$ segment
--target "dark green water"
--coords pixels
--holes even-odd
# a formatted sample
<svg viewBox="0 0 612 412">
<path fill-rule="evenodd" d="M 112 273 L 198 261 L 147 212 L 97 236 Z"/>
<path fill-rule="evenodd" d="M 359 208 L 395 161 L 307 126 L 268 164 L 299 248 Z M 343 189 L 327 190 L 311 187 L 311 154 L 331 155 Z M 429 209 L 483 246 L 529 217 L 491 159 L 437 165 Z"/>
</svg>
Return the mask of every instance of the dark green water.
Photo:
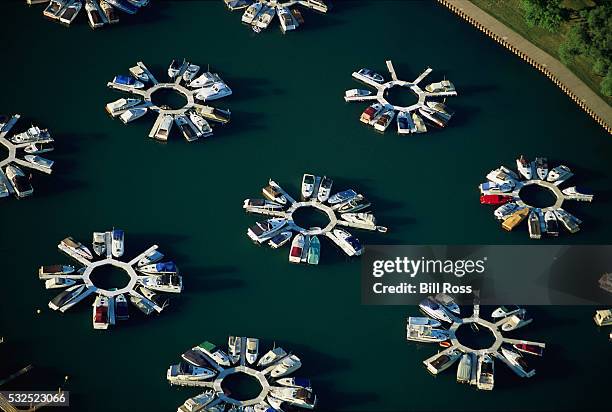
<svg viewBox="0 0 612 412">
<path fill-rule="evenodd" d="M 529 244 L 526 228 L 505 234 L 491 215 L 492 209 L 479 205 L 477 189 L 488 171 L 502 163 L 512 167 L 516 155 L 547 155 L 551 163 L 564 162 L 576 171 L 575 183 L 590 187 L 598 194 L 595 203 L 567 205 L 584 223 L 581 233 L 541 243 L 609 243 L 612 226 L 610 211 L 611 138 L 547 79 L 434 2 L 416 1 L 340 2 L 330 16 L 305 13 L 306 25 L 285 37 L 275 27 L 257 37 L 240 24 L 240 14 L 227 12 L 221 1 L 160 2 L 128 24 L 93 32 L 81 16 L 71 29 L 43 20 L 41 7 L 28 8 L 20 1 L 1 5 L 0 28 L 2 47 L 0 112 L 19 112 L 38 124 L 50 128 L 57 142 L 55 175 L 35 178 L 36 197 L 23 201 L 2 199 L 0 333 L 8 341 L 0 351 L 2 373 L 26 362 L 37 365 L 31 377 L 14 382 L 15 387 L 57 388 L 68 374 L 73 410 L 90 412 L 139 410 L 172 411 L 196 391 L 168 387 L 164 371 L 186 349 L 205 339 L 224 345 L 229 334 L 261 337 L 266 345 L 275 341 L 299 354 L 305 364 L 299 375 L 311 377 L 323 410 L 387 411 L 414 410 L 510 410 L 595 408 L 603 397 L 611 358 L 607 330 L 598 330 L 591 319 L 594 308 L 530 308 L 535 323 L 511 335 L 544 341 L 550 345 L 534 379 L 520 380 L 498 363 L 495 391 L 486 394 L 456 384 L 452 371 L 435 378 L 429 376 L 420 363 L 437 349 L 432 346 L 418 346 L 405 342 L 405 317 L 418 311 L 413 307 L 368 307 L 360 305 L 359 261 L 349 261 L 324 242 L 320 267 L 289 266 L 286 252 L 254 247 L 244 233 L 256 219 L 242 213 L 242 199 L 258 195 L 270 176 L 296 194 L 304 171 L 335 177 L 337 188 L 354 187 L 370 197 L 380 223 L 390 227 L 389 234 L 358 234 L 365 243 L 396 244 Z M 84 303 L 62 316 L 45 308 L 51 296 L 37 279 L 36 268 L 43 263 L 68 262 L 55 247 L 67 234 L 88 242 L 92 231 L 114 227 L 125 228 L 128 256 L 155 242 L 182 267 L 187 290 L 158 318 L 134 320 L 105 334 L 91 329 L 91 307 Z M 183 56 L 219 71 L 235 93 L 216 104 L 233 110 L 232 124 L 217 129 L 213 139 L 190 145 L 177 137 L 164 145 L 146 139 L 152 117 L 126 126 L 106 115 L 103 105 L 121 95 L 106 88 L 106 82 L 141 59 L 161 75 L 174 56 Z M 452 79 L 461 94 L 448 103 L 458 112 L 447 130 L 419 136 L 380 135 L 357 122 L 364 105 L 342 101 L 343 90 L 359 86 L 349 75 L 356 69 L 368 65 L 382 72 L 389 57 L 402 77 L 413 79 L 427 66 L 434 68 L 430 80 Z"/>
</svg>

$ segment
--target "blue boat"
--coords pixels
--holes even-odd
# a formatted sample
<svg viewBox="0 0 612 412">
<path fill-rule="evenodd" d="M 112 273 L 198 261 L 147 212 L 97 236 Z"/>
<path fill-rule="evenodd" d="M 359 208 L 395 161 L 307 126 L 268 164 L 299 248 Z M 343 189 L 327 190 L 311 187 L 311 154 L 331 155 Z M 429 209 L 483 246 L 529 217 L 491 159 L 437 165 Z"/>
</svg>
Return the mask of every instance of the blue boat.
<svg viewBox="0 0 612 412">
<path fill-rule="evenodd" d="M 136 79 L 129 75 L 118 75 L 113 79 L 113 83 L 124 86 L 130 86 L 138 89 L 144 87 L 144 84 Z"/>
</svg>

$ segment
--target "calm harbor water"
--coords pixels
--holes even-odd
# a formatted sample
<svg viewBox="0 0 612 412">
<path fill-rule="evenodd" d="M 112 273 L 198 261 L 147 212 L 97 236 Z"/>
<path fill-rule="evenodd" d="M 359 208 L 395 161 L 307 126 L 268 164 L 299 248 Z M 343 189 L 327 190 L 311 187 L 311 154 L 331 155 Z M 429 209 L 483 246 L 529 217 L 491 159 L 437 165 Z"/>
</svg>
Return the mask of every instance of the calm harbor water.
<svg viewBox="0 0 612 412">
<path fill-rule="evenodd" d="M 293 34 L 281 35 L 276 24 L 259 36 L 240 24 L 240 14 L 228 12 L 221 1 L 156 1 L 148 11 L 115 27 L 93 32 L 82 17 L 69 29 L 42 19 L 42 7 L 27 8 L 21 0 L 0 5 L 0 37 L 2 45 L 0 112 L 25 114 L 22 128 L 32 121 L 50 129 L 58 145 L 49 157 L 57 161 L 54 176 L 35 176 L 35 197 L 22 201 L 2 199 L 0 315 L 0 333 L 7 341 L 0 349 L 0 377 L 27 362 L 37 366 L 31 376 L 14 381 L 13 388 L 57 388 L 67 376 L 74 411 L 173 410 L 196 391 L 168 387 L 164 371 L 184 350 L 205 339 L 224 345 L 229 334 L 261 337 L 265 346 L 276 342 L 300 355 L 304 365 L 299 375 L 312 377 L 322 410 L 385 411 L 416 410 L 559 410 L 598 406 L 612 359 L 606 330 L 597 330 L 591 319 L 594 308 L 531 307 L 534 323 L 512 335 L 545 342 L 550 346 L 535 378 L 520 381 L 498 362 L 495 391 L 486 394 L 456 384 L 453 371 L 433 379 L 420 364 L 437 349 L 405 342 L 405 316 L 417 313 L 415 307 L 369 307 L 360 305 L 359 261 L 345 259 L 333 246 L 323 242 L 320 267 L 289 266 L 286 252 L 252 246 L 244 232 L 257 218 L 242 213 L 242 199 L 257 196 L 270 176 L 296 195 L 303 172 L 334 176 L 337 189 L 353 187 L 369 195 L 379 222 L 391 228 L 387 234 L 357 233 L 368 244 L 530 244 L 525 227 L 512 233 L 502 232 L 488 207 L 479 205 L 477 187 L 488 171 L 502 164 L 513 166 L 516 155 L 547 155 L 551 163 L 564 162 L 577 172 L 574 182 L 592 188 L 598 196 L 593 204 L 571 204 L 568 209 L 584 220 L 583 232 L 542 243 L 609 243 L 612 220 L 609 210 L 612 139 L 547 79 L 440 6 L 430 1 L 341 1 L 327 17 L 305 12 L 306 24 Z M 186 291 L 160 316 L 133 320 L 105 334 L 91 329 L 91 307 L 83 303 L 62 316 L 45 308 L 53 294 L 44 290 L 35 272 L 40 264 L 68 262 L 55 247 L 67 234 L 88 242 L 92 231 L 114 227 L 125 228 L 127 255 L 134 255 L 153 242 L 176 260 L 184 273 Z M 232 109 L 232 124 L 215 129 L 215 137 L 190 145 L 177 136 L 164 145 L 145 138 L 154 120 L 150 116 L 127 126 L 106 116 L 103 105 L 121 95 L 106 88 L 106 82 L 141 59 L 162 77 L 171 58 L 181 56 L 220 72 L 235 94 L 214 104 Z M 392 59 L 401 77 L 412 80 L 428 65 L 434 69 L 429 80 L 452 79 L 460 94 L 448 103 L 458 112 L 447 130 L 399 138 L 392 130 L 381 136 L 357 122 L 364 105 L 342 101 L 343 90 L 359 86 L 350 73 L 364 65 L 384 72 L 386 59 Z"/>
</svg>

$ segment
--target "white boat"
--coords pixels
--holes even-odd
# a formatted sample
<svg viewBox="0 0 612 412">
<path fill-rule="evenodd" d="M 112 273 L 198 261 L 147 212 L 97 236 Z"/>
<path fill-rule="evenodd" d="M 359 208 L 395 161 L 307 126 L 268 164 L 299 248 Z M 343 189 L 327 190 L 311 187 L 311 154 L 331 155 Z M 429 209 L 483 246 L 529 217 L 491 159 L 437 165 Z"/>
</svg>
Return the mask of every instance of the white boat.
<svg viewBox="0 0 612 412">
<path fill-rule="evenodd" d="M 15 191 L 16 195 L 20 198 L 26 197 L 32 195 L 34 191 L 29 179 L 19 167 L 15 165 L 11 164 L 7 165 L 5 170 L 6 176 Z"/>
<path fill-rule="evenodd" d="M 514 314 L 507 317 L 505 322 L 501 326 L 502 331 L 506 331 L 504 332 L 515 330 L 524 326 L 532 322 L 532 319 L 527 318 L 527 312 L 525 309 L 521 309 L 520 311 Z"/>
<path fill-rule="evenodd" d="M 358 223 L 370 225 L 375 225 L 376 221 L 375 217 L 372 213 L 368 212 L 360 212 L 356 213 L 345 213 L 340 216 L 342 220 L 353 223 Z"/>
<path fill-rule="evenodd" d="M 118 230 L 114 229 L 111 233 L 111 240 L 112 256 L 116 258 L 122 257 L 124 253 L 124 230 Z"/>
<path fill-rule="evenodd" d="M 550 210 L 544 214 L 545 223 L 546 227 L 546 233 L 551 236 L 558 236 L 559 234 L 558 221 L 554 212 Z"/>
<path fill-rule="evenodd" d="M 565 228 L 567 230 L 571 233 L 577 233 L 580 229 L 579 225 L 581 224 L 581 220 L 580 220 L 563 209 L 558 207 L 554 212 L 557 218 L 562 224 Z"/>
<path fill-rule="evenodd" d="M 93 327 L 95 329 L 103 330 L 108 329 L 109 323 L 109 299 L 105 296 L 98 295 L 95 300 L 93 306 L 93 313 L 92 317 Z"/>
<path fill-rule="evenodd" d="M 117 320 L 125 320 L 129 319 L 129 314 L 128 303 L 126 298 L 124 294 L 120 294 L 115 297 L 115 315 Z"/>
<path fill-rule="evenodd" d="M 54 278 L 47 279 L 45 282 L 45 288 L 48 289 L 53 289 L 64 288 L 69 287 L 75 285 L 76 281 L 72 279 L 60 277 L 52 277 Z"/>
<path fill-rule="evenodd" d="M 371 203 L 362 195 L 358 195 L 346 202 L 335 206 L 339 213 L 344 214 L 344 213 L 355 212 L 365 209 L 369 207 Z"/>
<path fill-rule="evenodd" d="M 117 100 L 106 105 L 106 111 L 113 117 L 118 115 L 131 108 L 140 104 L 143 100 L 136 98 L 122 98 Z"/>
<path fill-rule="evenodd" d="M 76 299 L 84 292 L 86 288 L 84 284 L 76 284 L 63 291 L 51 300 L 48 305 L 50 309 L 54 310 L 58 310 L 74 301 Z"/>
<path fill-rule="evenodd" d="M 52 277 L 69 275 L 74 273 L 75 269 L 73 266 L 67 265 L 49 265 L 47 266 L 41 266 L 38 271 L 40 279 L 47 279 Z"/>
<path fill-rule="evenodd" d="M 50 139 L 50 135 L 47 129 L 41 129 L 36 126 L 32 126 L 24 132 L 17 134 L 10 139 L 11 142 L 15 144 L 29 143 L 48 140 Z"/>
<path fill-rule="evenodd" d="M 154 250 L 148 253 L 137 262 L 137 267 L 139 268 L 148 265 L 156 263 L 162 260 L 164 256 L 162 253 L 157 250 Z"/>
<path fill-rule="evenodd" d="M 528 222 L 528 228 L 531 240 L 532 239 L 540 239 L 541 237 L 541 227 L 539 218 L 538 213 L 534 210 L 532 210 L 529 215 Z"/>
<path fill-rule="evenodd" d="M 548 175 L 546 178 L 547 181 L 555 184 L 559 184 L 569 179 L 573 174 L 570 169 L 570 168 L 564 165 L 560 165 L 550 170 Z"/>
<path fill-rule="evenodd" d="M 538 178 L 544 181 L 547 177 L 549 169 L 548 168 L 548 163 L 547 158 L 543 157 L 536 157 L 535 160 L 535 167 Z"/>
<path fill-rule="evenodd" d="M 114 24 L 119 22 L 119 18 L 118 18 L 114 8 L 108 2 L 104 0 L 100 0 L 99 4 L 107 20 L 110 24 Z"/>
<path fill-rule="evenodd" d="M 38 166 L 48 170 L 52 170 L 51 169 L 54 163 L 54 161 L 46 159 L 37 155 L 25 155 L 24 158 L 27 161 Z"/>
<path fill-rule="evenodd" d="M 285 207 L 283 205 L 266 199 L 245 199 L 243 203 L 243 208 L 250 210 L 281 210 Z"/>
<path fill-rule="evenodd" d="M 515 186 L 518 179 L 518 176 L 512 171 L 504 166 L 500 166 L 499 168 L 491 171 L 486 175 L 487 179 L 494 183 L 498 185 L 509 184 Z"/>
<path fill-rule="evenodd" d="M 432 110 L 424 107 L 420 107 L 418 110 L 420 114 L 429 124 L 439 128 L 443 128 L 446 127 L 446 122 L 442 119 L 436 116 L 435 112 Z"/>
<path fill-rule="evenodd" d="M 59 19 L 62 24 L 70 25 L 74 20 L 78 14 L 81 10 L 83 5 L 81 0 L 75 1 L 68 5 L 60 15 Z"/>
<path fill-rule="evenodd" d="M 411 115 L 414 125 L 415 125 L 416 133 L 423 133 L 427 132 L 427 128 L 421 117 L 416 113 L 412 113 Z"/>
<path fill-rule="evenodd" d="M 450 295 L 442 293 L 439 293 L 434 296 L 435 301 L 442 305 L 446 309 L 455 314 L 458 315 L 460 314 L 460 308 L 455 301 Z"/>
<path fill-rule="evenodd" d="M 433 101 L 427 101 L 426 104 L 428 107 L 436 111 L 438 114 L 443 116 L 447 121 L 451 119 L 454 114 L 454 112 L 447 107 L 444 103 Z"/>
<path fill-rule="evenodd" d="M 198 90 L 196 94 L 195 93 L 195 98 L 204 101 L 210 101 L 219 99 L 228 96 L 232 94 L 232 90 L 223 82 L 216 82 L 210 86 L 206 86 Z"/>
<path fill-rule="evenodd" d="M 248 7 L 247 8 L 243 14 L 241 19 L 243 23 L 248 24 L 252 24 L 255 19 L 260 12 L 261 12 L 263 7 L 264 7 L 263 3 L 258 1 L 254 3 Z"/>
<path fill-rule="evenodd" d="M 426 361 L 423 362 L 429 372 L 436 375 L 442 372 L 447 369 L 455 363 L 461 356 L 462 352 L 458 350 L 450 350 L 449 352 L 443 353 L 439 355 L 434 359 L 428 362 Z"/>
<path fill-rule="evenodd" d="M 134 77 L 144 83 L 148 82 L 151 80 L 148 74 L 143 68 L 138 65 L 137 65 L 130 68 L 129 71 L 132 75 Z"/>
<path fill-rule="evenodd" d="M 327 176 L 323 176 L 320 183 L 319 188 L 317 195 L 317 199 L 321 202 L 326 202 L 329 198 L 331 193 L 331 189 L 333 184 L 333 180 Z"/>
<path fill-rule="evenodd" d="M 389 126 L 392 122 L 395 116 L 395 110 L 391 109 L 386 111 L 378 118 L 374 124 L 374 128 L 379 131 L 384 132 L 386 131 Z"/>
<path fill-rule="evenodd" d="M 203 412 L 211 409 L 206 409 L 205 407 L 217 398 L 213 390 L 207 390 L 207 391 L 196 396 L 188 399 L 177 410 L 177 412 Z"/>
<path fill-rule="evenodd" d="M 252 226 L 247 230 L 247 234 L 254 242 L 262 243 L 269 240 L 277 234 L 282 228 L 286 226 L 287 222 L 286 218 L 273 218 L 265 221 L 259 222 Z"/>
<path fill-rule="evenodd" d="M 274 249 L 279 248 L 283 246 L 288 243 L 292 236 L 292 232 L 290 231 L 285 231 L 278 234 L 269 240 L 268 243 L 269 246 Z"/>
<path fill-rule="evenodd" d="M 521 354 L 513 350 L 502 345 L 500 348 L 500 352 L 507 361 L 525 377 L 530 377 L 535 375 L 535 371 L 528 365 L 526 361 Z"/>
<path fill-rule="evenodd" d="M 195 78 L 200 70 L 200 66 L 193 64 L 189 64 L 186 69 L 182 76 L 184 81 L 188 84 Z"/>
<path fill-rule="evenodd" d="M 96 255 L 101 256 L 106 252 L 106 233 L 104 232 L 93 232 L 92 240 L 92 244 L 93 250 Z"/>
<path fill-rule="evenodd" d="M 351 189 L 334 194 L 328 200 L 329 205 L 341 204 L 347 202 L 357 196 L 358 194 L 357 192 Z"/>
<path fill-rule="evenodd" d="M 442 324 L 442 323 L 438 320 L 427 317 L 409 317 L 407 321 L 407 325 L 420 326 L 429 326 L 433 328 L 437 328 L 443 325 Z"/>
<path fill-rule="evenodd" d="M 281 401 L 301 408 L 312 409 L 316 406 L 317 401 L 317 397 L 310 388 L 292 387 L 271 387 L 270 391 L 270 395 L 277 399 L 281 400 Z"/>
<path fill-rule="evenodd" d="M 187 142 L 192 142 L 198 139 L 199 136 L 197 128 L 192 124 L 187 116 L 183 115 L 175 115 L 175 122 L 177 126 L 183 135 Z"/>
<path fill-rule="evenodd" d="M 507 317 L 514 314 L 520 312 L 521 308 L 515 305 L 508 305 L 504 306 L 501 306 L 497 308 L 493 311 L 491 315 L 494 319 L 498 318 Z"/>
<path fill-rule="evenodd" d="M 457 371 L 456 379 L 458 383 L 469 383 L 471 379 L 472 369 L 472 357 L 471 353 L 464 353 L 462 356 L 458 366 Z"/>
<path fill-rule="evenodd" d="M 276 10 L 274 7 L 264 6 L 263 10 L 260 12 L 252 23 L 252 25 L 262 30 L 267 28 L 270 24 L 276 15 Z"/>
<path fill-rule="evenodd" d="M 51 142 L 35 142 L 33 143 L 28 144 L 30 145 L 24 147 L 24 152 L 28 154 L 41 154 L 50 152 L 54 150 L 54 148 Z"/>
<path fill-rule="evenodd" d="M 297 370 L 301 367 L 301 360 L 295 355 L 289 355 L 282 359 L 282 361 L 275 366 L 271 371 L 270 374 L 272 378 L 279 378 L 290 374 Z"/>
<path fill-rule="evenodd" d="M 148 108 L 144 107 L 135 107 L 137 108 L 133 108 L 129 109 L 119 116 L 121 121 L 125 124 L 126 124 L 138 119 L 146 114 L 148 110 Z"/>
<path fill-rule="evenodd" d="M 167 380 L 172 383 L 183 381 L 205 381 L 215 376 L 216 372 L 208 368 L 198 367 L 186 362 L 181 362 L 178 364 L 170 366 L 167 371 Z"/>
<path fill-rule="evenodd" d="M 231 366 L 231 361 L 228 355 L 215 345 L 209 341 L 205 341 L 196 347 L 199 351 L 200 350 L 210 357 L 212 360 L 223 366 Z"/>
<path fill-rule="evenodd" d="M 262 189 L 262 194 L 268 199 L 276 203 L 283 205 L 287 205 L 287 199 L 285 195 L 280 191 L 278 185 L 274 184 L 273 180 L 270 180 L 269 185 Z"/>
<path fill-rule="evenodd" d="M 259 339 L 255 338 L 247 338 L 246 341 L 246 360 L 248 364 L 253 364 L 256 362 L 259 355 Z"/>
<path fill-rule="evenodd" d="M 305 238 L 303 234 L 299 233 L 294 238 L 291 245 L 289 256 L 289 262 L 294 263 L 300 263 L 305 247 Z"/>
<path fill-rule="evenodd" d="M 449 323 L 454 323 L 449 315 L 449 314 L 444 308 L 443 306 L 438 303 L 433 299 L 431 297 L 427 297 L 419 303 L 419 308 L 428 316 L 439 321 Z"/>
<path fill-rule="evenodd" d="M 358 256 L 364 253 L 364 247 L 356 237 L 352 235 L 348 232 L 342 229 L 336 228 L 333 231 L 333 235 L 335 238 L 338 245 L 350 256 Z"/>
<path fill-rule="evenodd" d="M 455 87 L 454 86 L 451 82 L 447 80 L 444 80 L 440 82 L 435 82 L 430 84 L 425 87 L 425 90 L 430 93 L 434 93 L 451 92 L 455 91 Z"/>
<path fill-rule="evenodd" d="M 131 303 L 143 313 L 148 316 L 155 311 L 154 302 L 152 302 L 146 298 L 146 299 L 141 296 L 137 296 L 130 294 L 129 299 Z"/>
<path fill-rule="evenodd" d="M 113 78 L 112 83 L 123 88 L 128 87 L 126 88 L 143 89 L 145 84 L 135 79 L 135 78 L 130 75 L 118 75 Z"/>
<path fill-rule="evenodd" d="M 257 364 L 258 367 L 263 369 L 279 361 L 284 358 L 288 355 L 286 351 L 280 347 L 276 347 L 265 354 L 260 358 Z"/>
<path fill-rule="evenodd" d="M 611 309 L 607 309 L 605 310 L 597 310 L 593 318 L 595 322 L 598 326 L 608 326 L 612 325 L 612 311 Z"/>
<path fill-rule="evenodd" d="M 145 265 L 138 267 L 138 270 L 146 274 L 158 275 L 165 274 L 178 274 L 179 270 L 175 263 L 171 261 L 163 262 L 153 263 Z"/>
<path fill-rule="evenodd" d="M 303 177 L 301 187 L 301 195 L 303 200 L 308 200 L 313 194 L 316 181 L 315 176 L 311 174 L 304 174 Z"/>
<path fill-rule="evenodd" d="M 523 175 L 525 179 L 530 180 L 533 178 L 533 164 L 526 159 L 522 154 L 516 161 L 517 168 L 521 175 Z"/>
<path fill-rule="evenodd" d="M 360 116 L 360 122 L 367 124 L 370 124 L 380 113 L 384 108 L 383 104 L 377 103 L 373 103 L 373 104 L 369 106 L 364 110 Z"/>
<path fill-rule="evenodd" d="M 180 73 L 183 68 L 187 63 L 185 59 L 173 59 L 168 69 L 167 73 L 170 79 L 175 79 Z"/>
<path fill-rule="evenodd" d="M 61 241 L 62 245 L 73 252 L 89 260 L 93 260 L 93 256 L 88 248 L 77 241 L 71 237 L 67 237 Z"/>
<path fill-rule="evenodd" d="M 400 111 L 397 116 L 397 130 L 398 134 L 405 134 L 416 133 L 416 126 L 409 112 Z"/>
<path fill-rule="evenodd" d="M 174 123 L 174 119 L 172 115 L 165 114 L 162 119 L 157 130 L 154 135 L 155 139 L 162 141 L 167 141 Z"/>
<path fill-rule="evenodd" d="M 57 19 L 66 6 L 69 0 L 51 0 L 43 12 L 44 16 L 51 19 Z"/>
<path fill-rule="evenodd" d="M 282 32 L 285 33 L 288 31 L 295 30 L 299 24 L 293 16 L 288 8 L 279 4 L 277 7 L 277 12 L 279 19 Z"/>
<path fill-rule="evenodd" d="M 373 93 L 371 91 L 362 89 L 350 89 L 346 91 L 345 90 L 345 95 L 344 97 L 345 101 L 357 100 L 360 98 L 369 96 Z"/>
<path fill-rule="evenodd" d="M 196 88 L 200 88 L 213 85 L 215 83 L 223 83 L 223 81 L 218 74 L 213 73 L 209 72 L 205 72 L 190 82 L 189 87 L 196 89 Z"/>
<path fill-rule="evenodd" d="M 228 336 L 228 355 L 233 365 L 239 362 L 241 355 L 241 346 L 242 338 L 237 336 Z"/>
<path fill-rule="evenodd" d="M 191 121 L 198 130 L 201 137 L 208 137 L 212 135 L 213 131 L 211 127 L 207 121 L 200 115 L 194 111 L 189 111 L 188 114 Z"/>
<path fill-rule="evenodd" d="M 357 73 L 357 74 L 377 83 L 384 83 L 384 77 L 378 73 L 370 69 L 366 68 L 361 68 Z"/>
<path fill-rule="evenodd" d="M 442 342 L 450 339 L 450 333 L 446 330 L 440 329 L 436 329 L 431 326 L 425 325 L 413 325 L 409 323 L 407 326 L 407 340 L 419 342 Z"/>
<path fill-rule="evenodd" d="M 562 190 L 562 192 L 566 197 L 570 199 L 582 201 L 587 201 L 589 202 L 593 200 L 594 196 L 593 192 L 584 188 L 580 187 L 573 186 Z"/>
<path fill-rule="evenodd" d="M 477 387 L 480 390 L 492 390 L 494 386 L 494 366 L 493 359 L 489 355 L 485 354 L 479 356 L 478 361 L 476 381 Z"/>
</svg>

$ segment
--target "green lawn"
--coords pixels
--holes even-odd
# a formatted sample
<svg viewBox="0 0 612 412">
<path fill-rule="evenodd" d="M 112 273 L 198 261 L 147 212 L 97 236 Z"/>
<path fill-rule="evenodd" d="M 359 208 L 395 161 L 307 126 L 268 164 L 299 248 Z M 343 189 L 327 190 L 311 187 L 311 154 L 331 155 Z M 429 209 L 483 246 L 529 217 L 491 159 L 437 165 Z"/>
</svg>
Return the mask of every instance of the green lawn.
<svg viewBox="0 0 612 412">
<path fill-rule="evenodd" d="M 525 21 L 520 3 L 520 0 L 470 0 L 476 5 L 490 14 L 517 32 L 537 46 L 558 59 L 559 59 L 558 49 L 560 44 L 564 41 L 566 35 L 572 22 L 563 22 L 561 27 L 557 33 L 551 33 L 544 29 L 536 27 L 529 27 Z M 573 63 L 566 66 L 573 72 L 609 104 L 612 105 L 612 97 L 603 96 L 600 91 L 600 84 L 602 77 L 597 75 L 592 71 L 593 61 L 590 59 L 578 56 Z M 563 3 L 565 8 L 576 11 L 586 7 L 592 7 L 595 3 L 591 0 L 565 0 Z"/>
</svg>

